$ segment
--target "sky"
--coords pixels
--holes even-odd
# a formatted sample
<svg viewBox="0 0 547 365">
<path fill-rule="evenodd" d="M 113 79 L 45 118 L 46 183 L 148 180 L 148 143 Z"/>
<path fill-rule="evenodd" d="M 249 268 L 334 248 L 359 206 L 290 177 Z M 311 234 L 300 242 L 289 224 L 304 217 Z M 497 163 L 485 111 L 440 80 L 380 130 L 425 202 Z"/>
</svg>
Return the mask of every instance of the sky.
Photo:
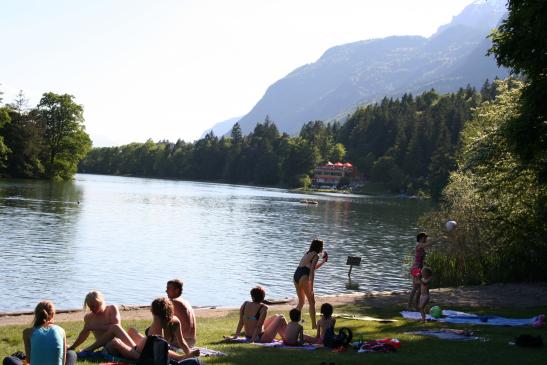
<svg viewBox="0 0 547 365">
<path fill-rule="evenodd" d="M 0 0 L 0 34 L 2 38 L 0 64 L 0 91 L 4 92 L 4 102 L 10 102 L 21 89 L 29 100 L 29 106 L 35 106 L 44 92 L 67 93 L 74 96 L 76 102 L 84 107 L 85 126 L 95 146 L 107 146 L 161 139 L 193 141 L 216 123 L 248 113 L 264 94 L 270 85 L 296 68 L 314 62 L 330 47 L 356 41 L 396 35 L 418 35 L 429 37 L 442 25 L 448 22 L 473 0 L 161 0 Z"/>
</svg>

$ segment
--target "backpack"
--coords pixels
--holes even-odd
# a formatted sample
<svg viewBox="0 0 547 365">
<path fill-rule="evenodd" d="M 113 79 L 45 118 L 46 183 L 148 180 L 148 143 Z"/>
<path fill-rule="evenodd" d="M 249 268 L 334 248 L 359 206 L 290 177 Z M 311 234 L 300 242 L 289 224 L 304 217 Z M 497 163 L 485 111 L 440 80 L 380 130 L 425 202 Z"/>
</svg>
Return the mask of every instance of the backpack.
<svg viewBox="0 0 547 365">
<path fill-rule="evenodd" d="M 169 346 L 168 342 L 163 338 L 159 336 L 151 335 L 152 336 L 147 336 L 145 345 L 138 360 L 136 364 L 139 365 L 169 365 L 169 355 L 168 357 Z"/>
<path fill-rule="evenodd" d="M 334 328 L 330 327 L 325 331 L 324 344 L 327 347 L 332 348 L 336 348 L 342 346 L 346 346 L 350 344 L 352 340 L 353 336 L 352 330 L 346 327 L 340 328 L 337 336 L 334 332 Z"/>
<path fill-rule="evenodd" d="M 534 336 L 526 334 L 522 334 L 515 338 L 515 343 L 517 346 L 526 347 L 542 347 L 543 345 L 543 341 L 541 336 Z"/>
</svg>

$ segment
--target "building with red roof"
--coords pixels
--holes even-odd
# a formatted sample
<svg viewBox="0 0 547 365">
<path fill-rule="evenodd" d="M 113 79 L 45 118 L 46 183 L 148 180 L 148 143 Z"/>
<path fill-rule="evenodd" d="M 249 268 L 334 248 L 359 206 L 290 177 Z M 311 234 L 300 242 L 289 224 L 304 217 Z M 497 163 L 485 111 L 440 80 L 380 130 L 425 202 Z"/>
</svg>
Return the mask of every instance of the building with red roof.
<svg viewBox="0 0 547 365">
<path fill-rule="evenodd" d="M 345 183 L 349 185 L 352 179 L 355 175 L 355 170 L 352 164 L 348 162 L 344 163 L 340 162 L 333 163 L 329 162 L 325 164 L 320 165 L 315 168 L 313 180 L 313 185 L 317 187 L 339 187 L 341 182 Z"/>
</svg>

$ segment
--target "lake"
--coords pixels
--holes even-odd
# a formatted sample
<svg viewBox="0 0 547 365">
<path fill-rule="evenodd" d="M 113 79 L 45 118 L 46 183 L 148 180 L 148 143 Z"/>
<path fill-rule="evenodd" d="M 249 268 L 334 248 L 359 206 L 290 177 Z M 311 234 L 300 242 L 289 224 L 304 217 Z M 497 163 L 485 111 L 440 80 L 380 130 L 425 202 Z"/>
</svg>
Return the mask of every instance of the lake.
<svg viewBox="0 0 547 365">
<path fill-rule="evenodd" d="M 149 304 L 155 297 L 164 295 L 166 280 L 177 278 L 184 280 L 184 296 L 194 305 L 238 305 L 249 298 L 249 290 L 258 284 L 266 288 L 268 298 L 294 297 L 293 273 L 301 257 L 307 250 L 312 239 L 316 237 L 324 240 L 330 261 L 316 272 L 315 290 L 318 295 L 378 290 L 393 290 L 409 288 L 408 261 L 416 239 L 418 217 L 432 208 L 429 202 L 402 198 L 337 194 L 295 194 L 286 190 L 223 184 L 78 174 L 72 182 L 56 183 L 44 181 L 0 179 L 0 312 L 33 309 L 37 301 L 51 299 L 59 309 L 78 308 L 82 306 L 85 294 L 93 288 L 102 291 L 110 304 Z M 361 266 L 353 268 L 351 288 L 348 282 L 346 260 L 349 255 L 362 257 Z M 318 200 L 318 205 L 301 204 L 302 199 Z"/>
</svg>

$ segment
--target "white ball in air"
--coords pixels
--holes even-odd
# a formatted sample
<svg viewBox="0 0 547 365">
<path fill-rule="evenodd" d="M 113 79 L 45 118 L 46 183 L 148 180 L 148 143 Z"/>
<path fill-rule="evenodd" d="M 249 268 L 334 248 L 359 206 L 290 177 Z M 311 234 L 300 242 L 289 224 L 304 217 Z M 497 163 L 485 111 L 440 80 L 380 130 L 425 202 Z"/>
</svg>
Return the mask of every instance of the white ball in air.
<svg viewBox="0 0 547 365">
<path fill-rule="evenodd" d="M 453 230 L 457 227 L 457 222 L 452 220 L 448 220 L 450 221 L 447 221 L 445 226 L 447 231 L 449 232 Z"/>
</svg>

